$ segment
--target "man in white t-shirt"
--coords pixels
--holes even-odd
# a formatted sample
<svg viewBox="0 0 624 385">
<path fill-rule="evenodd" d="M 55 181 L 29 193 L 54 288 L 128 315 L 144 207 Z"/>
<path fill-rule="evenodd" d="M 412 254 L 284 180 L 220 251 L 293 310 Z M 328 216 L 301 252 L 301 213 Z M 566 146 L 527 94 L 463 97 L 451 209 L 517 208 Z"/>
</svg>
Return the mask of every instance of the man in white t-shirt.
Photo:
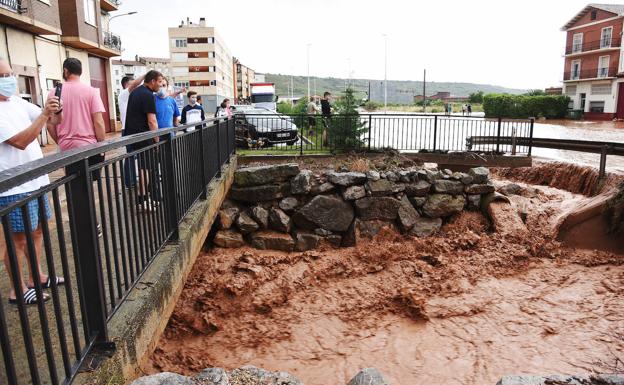
<svg viewBox="0 0 624 385">
<path fill-rule="evenodd" d="M 16 95 L 17 87 L 17 80 L 8 63 L 0 58 L 0 172 L 42 158 L 43 156 L 37 137 L 48 122 L 57 123 L 56 118 L 60 108 L 60 100 L 54 96 L 49 97 L 43 110 L 35 105 L 28 102 Z M 26 228 L 26 222 L 22 216 L 21 209 L 16 209 L 7 214 L 9 220 L 12 239 L 14 244 L 16 261 L 18 267 L 23 265 L 19 263 L 19 258 L 25 257 L 28 262 L 27 254 L 26 231 L 31 232 L 35 248 L 38 270 L 41 281 L 42 287 L 49 288 L 52 284 L 50 277 L 43 274 L 38 260 L 42 254 L 42 233 L 39 224 L 39 205 L 37 199 L 33 199 L 26 204 L 30 227 Z M 47 174 L 0 193 L 0 209 L 23 199 L 42 187 L 50 183 Z M 26 283 L 21 276 L 21 268 L 19 279 L 21 286 L 23 300 L 25 304 L 33 304 L 37 303 L 36 293 L 34 289 L 33 270 L 31 265 L 29 281 Z M 11 271 L 10 257 L 6 246 L 4 246 L 3 257 L 7 272 Z M 9 302 L 16 303 L 15 285 L 11 284 Z M 50 209 L 46 194 L 43 199 L 46 216 L 50 218 Z M 63 277 L 56 277 L 56 284 L 60 285 L 64 283 Z M 44 301 L 49 300 L 49 295 L 42 293 Z"/>
<path fill-rule="evenodd" d="M 144 79 L 144 74 L 138 78 L 136 80 L 129 76 L 123 76 L 121 83 L 123 89 L 118 96 L 118 102 L 122 127 L 122 136 L 125 129 L 125 125 L 128 102 L 130 93 L 142 83 Z M 124 185 L 128 188 L 133 187 L 136 183 L 136 173 L 133 160 L 132 158 L 125 159 L 123 164 L 124 170 Z"/>
</svg>

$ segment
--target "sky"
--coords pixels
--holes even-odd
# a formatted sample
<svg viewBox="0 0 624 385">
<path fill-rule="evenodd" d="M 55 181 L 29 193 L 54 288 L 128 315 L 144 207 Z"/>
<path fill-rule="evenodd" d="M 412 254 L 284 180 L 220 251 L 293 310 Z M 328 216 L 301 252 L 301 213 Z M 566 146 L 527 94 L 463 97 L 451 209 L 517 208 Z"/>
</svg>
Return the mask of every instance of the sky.
<svg viewBox="0 0 624 385">
<path fill-rule="evenodd" d="M 257 72 L 307 75 L 307 50 L 310 43 L 310 76 L 379 79 L 383 79 L 385 67 L 389 80 L 421 80 L 425 67 L 428 81 L 482 83 L 524 89 L 536 89 L 562 85 L 565 35 L 560 28 L 586 5 L 588 1 L 572 0 L 492 0 L 448 1 L 385 0 L 381 1 L 331 0 L 238 0 L 233 2 L 208 0 L 125 0 L 115 15 L 136 10 L 139 14 L 120 17 L 111 21 L 111 30 L 121 35 L 124 59 L 140 56 L 169 57 L 167 28 L 176 26 L 188 17 L 195 22 L 204 16 L 208 25 L 216 27 L 232 54 Z M 387 43 L 387 68 L 384 52 Z"/>
</svg>

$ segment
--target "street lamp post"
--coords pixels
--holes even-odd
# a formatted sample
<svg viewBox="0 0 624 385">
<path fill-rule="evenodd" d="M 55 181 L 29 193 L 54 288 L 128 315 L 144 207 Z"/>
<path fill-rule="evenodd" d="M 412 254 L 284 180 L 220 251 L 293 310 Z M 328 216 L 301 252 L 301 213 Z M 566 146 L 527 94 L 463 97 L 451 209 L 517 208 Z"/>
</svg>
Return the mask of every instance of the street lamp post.
<svg viewBox="0 0 624 385">
<path fill-rule="evenodd" d="M 384 111 L 387 112 L 387 35 L 383 33 L 384 41 Z"/>
<path fill-rule="evenodd" d="M 136 11 L 130 11 L 132 12 L 122 13 L 124 14 L 115 15 L 109 18 L 109 24 L 114 19 L 123 16 L 133 15 L 139 13 Z"/>
<path fill-rule="evenodd" d="M 307 93 L 308 101 L 310 98 L 310 48 L 311 44 L 309 42 L 307 45 Z"/>
</svg>

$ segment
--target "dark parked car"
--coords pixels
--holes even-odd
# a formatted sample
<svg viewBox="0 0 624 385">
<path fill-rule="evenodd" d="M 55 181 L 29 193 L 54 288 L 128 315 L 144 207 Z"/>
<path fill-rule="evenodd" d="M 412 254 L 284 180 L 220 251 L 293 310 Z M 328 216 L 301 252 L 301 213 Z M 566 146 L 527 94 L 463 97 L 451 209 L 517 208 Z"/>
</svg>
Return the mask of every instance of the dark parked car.
<svg viewBox="0 0 624 385">
<path fill-rule="evenodd" d="M 290 117 L 265 109 L 246 109 L 241 109 L 235 110 L 236 141 L 238 146 L 247 148 L 272 146 L 281 144 L 288 145 L 294 145 L 299 139 L 297 127 L 292 121 Z"/>
</svg>

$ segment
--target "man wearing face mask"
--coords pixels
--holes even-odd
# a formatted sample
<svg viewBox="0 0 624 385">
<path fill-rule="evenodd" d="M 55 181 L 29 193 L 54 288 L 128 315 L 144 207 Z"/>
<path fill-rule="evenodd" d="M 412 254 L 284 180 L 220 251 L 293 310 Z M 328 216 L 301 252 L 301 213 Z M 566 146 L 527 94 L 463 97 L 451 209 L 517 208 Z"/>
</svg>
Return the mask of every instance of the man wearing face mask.
<svg viewBox="0 0 624 385">
<path fill-rule="evenodd" d="M 190 91 L 186 94 L 189 100 L 189 105 L 185 106 L 182 111 L 181 118 L 181 122 L 183 125 L 187 124 L 198 123 L 205 120 L 205 116 L 203 108 L 198 102 L 197 92 Z"/>
<path fill-rule="evenodd" d="M 162 73 L 152 70 L 145 74 L 143 85 L 135 89 L 129 96 L 125 125 L 124 136 L 128 136 L 140 133 L 158 130 L 158 122 L 156 116 L 156 107 L 154 93 L 158 92 L 162 86 L 164 79 Z M 139 190 L 137 194 L 137 205 L 140 211 L 154 211 L 155 207 L 158 204 L 148 196 L 148 189 L 150 165 L 143 157 L 139 157 L 138 161 L 139 175 Z M 140 142 L 127 146 L 130 152 L 136 151 L 149 146 L 154 143 L 159 141 L 159 137 L 154 137 L 153 140 L 148 140 Z"/>
<path fill-rule="evenodd" d="M 36 139 L 47 122 L 57 123 L 60 102 L 58 98 L 53 96 L 48 97 L 44 110 L 24 100 L 17 95 L 17 81 L 7 61 L 0 59 L 0 172 L 44 157 Z M 14 285 L 10 284 L 9 302 L 15 303 L 18 295 L 22 297 L 25 304 L 35 304 L 37 301 L 31 267 L 38 268 L 43 288 L 49 288 L 52 284 L 48 276 L 44 275 L 37 259 L 43 254 L 41 249 L 43 236 L 41 231 L 38 200 L 31 200 L 26 206 L 27 215 L 30 221 L 29 226 L 36 254 L 37 266 L 31 266 L 29 281 L 18 278 L 21 283 L 20 293 L 14 292 Z M 26 223 L 19 208 L 7 214 L 12 232 L 11 236 L 17 259 L 28 257 L 28 250 L 26 236 Z M 6 191 L 0 193 L 0 209 L 24 198 L 49 183 L 48 175 L 43 175 Z M 0 251 L 3 255 L 6 271 L 10 271 L 9 255 L 3 241 Z M 51 214 L 47 196 L 43 195 L 44 213 L 49 220 Z M 61 277 L 57 277 L 55 284 L 60 285 L 65 282 Z M 44 292 L 43 297 L 44 302 L 49 299 L 49 295 Z M 10 279 L 18 279 L 9 274 Z M 19 274 L 23 273 L 20 268 Z"/>
<path fill-rule="evenodd" d="M 159 129 L 163 129 L 178 126 L 180 118 L 180 112 L 175 100 L 173 97 L 169 96 L 168 87 L 168 81 L 165 77 L 162 86 L 154 97 L 156 106 L 156 115 Z M 165 139 L 162 136 L 161 139 Z"/>
</svg>

